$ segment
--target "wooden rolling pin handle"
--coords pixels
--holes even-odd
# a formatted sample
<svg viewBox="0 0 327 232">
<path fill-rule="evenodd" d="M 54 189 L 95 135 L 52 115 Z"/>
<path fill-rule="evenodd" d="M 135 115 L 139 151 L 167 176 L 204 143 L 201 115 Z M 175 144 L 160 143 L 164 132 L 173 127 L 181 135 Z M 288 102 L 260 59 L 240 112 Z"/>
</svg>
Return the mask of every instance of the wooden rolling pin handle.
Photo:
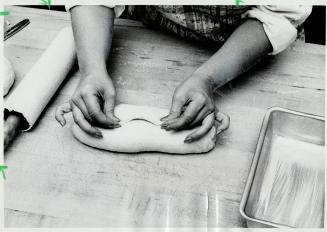
<svg viewBox="0 0 327 232">
<path fill-rule="evenodd" d="M 20 115 L 14 114 L 10 114 L 7 118 L 4 123 L 4 151 L 6 150 L 9 145 L 14 139 L 16 136 L 17 132 L 18 132 L 21 121 L 21 117 L 18 116 Z"/>
</svg>

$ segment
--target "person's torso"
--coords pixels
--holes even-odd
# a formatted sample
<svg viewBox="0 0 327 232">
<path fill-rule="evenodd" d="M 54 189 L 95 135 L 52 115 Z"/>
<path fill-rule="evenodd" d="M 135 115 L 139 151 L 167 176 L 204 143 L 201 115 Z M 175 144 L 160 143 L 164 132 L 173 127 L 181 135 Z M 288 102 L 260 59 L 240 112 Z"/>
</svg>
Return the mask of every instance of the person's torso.
<svg viewBox="0 0 327 232">
<path fill-rule="evenodd" d="M 147 5 L 145 6 L 141 6 L 137 9 L 132 9 L 138 11 L 141 19 L 148 26 L 164 28 L 166 30 L 174 33 L 182 37 L 203 41 L 207 41 L 224 42 L 233 31 L 243 22 L 242 15 L 253 6 L 209 5 L 199 5 L 201 6 L 188 5 L 184 6 L 180 5 Z"/>
</svg>

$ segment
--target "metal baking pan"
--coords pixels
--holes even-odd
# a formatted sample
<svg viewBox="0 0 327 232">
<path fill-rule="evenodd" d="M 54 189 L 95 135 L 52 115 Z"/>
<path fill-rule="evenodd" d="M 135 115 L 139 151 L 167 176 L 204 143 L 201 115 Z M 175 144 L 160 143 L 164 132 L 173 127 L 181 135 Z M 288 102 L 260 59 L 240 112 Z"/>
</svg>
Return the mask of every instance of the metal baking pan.
<svg viewBox="0 0 327 232">
<path fill-rule="evenodd" d="M 319 228 L 324 227 L 325 166 L 324 168 L 325 160 L 324 148 L 325 142 L 325 121 L 323 117 L 303 113 L 275 107 L 268 110 L 264 118 L 252 164 L 240 205 L 240 213 L 246 219 L 248 227 L 256 227 L 297 228 Z"/>
</svg>

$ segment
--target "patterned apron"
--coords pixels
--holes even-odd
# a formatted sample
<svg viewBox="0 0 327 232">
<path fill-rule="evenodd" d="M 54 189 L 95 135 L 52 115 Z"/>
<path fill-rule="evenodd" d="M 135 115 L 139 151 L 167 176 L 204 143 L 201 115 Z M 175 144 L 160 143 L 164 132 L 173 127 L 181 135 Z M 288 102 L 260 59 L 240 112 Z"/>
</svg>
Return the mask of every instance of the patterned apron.
<svg viewBox="0 0 327 232">
<path fill-rule="evenodd" d="M 192 5 L 188 5 L 184 6 L 180 5 L 148 5 L 144 6 L 127 6 L 127 18 L 137 19 L 141 20 L 147 26 L 155 28 L 162 28 L 167 31 L 171 32 L 181 37 L 206 43 L 213 43 L 219 46 L 223 44 L 236 28 L 246 20 L 241 16 L 253 6 L 220 5 L 200 5 L 196 6 Z M 304 41 L 304 33 L 303 28 L 301 25 L 298 29 L 301 33 L 298 34 L 298 38 L 301 37 Z"/>
</svg>

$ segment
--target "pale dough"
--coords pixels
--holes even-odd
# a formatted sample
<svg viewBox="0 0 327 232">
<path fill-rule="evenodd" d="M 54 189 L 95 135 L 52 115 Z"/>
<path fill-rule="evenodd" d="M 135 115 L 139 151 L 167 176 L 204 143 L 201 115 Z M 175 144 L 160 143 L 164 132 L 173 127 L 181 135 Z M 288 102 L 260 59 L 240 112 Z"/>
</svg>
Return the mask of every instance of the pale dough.
<svg viewBox="0 0 327 232">
<path fill-rule="evenodd" d="M 166 131 L 160 128 L 161 123 L 160 119 L 168 114 L 168 110 L 152 107 L 131 105 L 125 104 L 121 104 L 115 107 L 115 115 L 121 119 L 121 127 L 114 129 L 100 129 L 103 135 L 103 139 L 94 138 L 83 131 L 75 124 L 72 125 L 72 132 L 76 139 L 85 144 L 97 148 L 111 151 L 120 152 L 133 153 L 151 151 L 155 151 L 167 153 L 181 154 L 198 153 L 202 153 L 210 151 L 215 147 L 216 137 L 216 128 L 214 127 L 203 137 L 199 140 L 191 143 L 183 143 L 186 136 L 196 129 L 180 131 L 178 132 L 170 131 Z"/>
<path fill-rule="evenodd" d="M 4 72 L 2 73 L 3 77 L 3 96 L 5 96 L 7 95 L 15 80 L 15 74 L 11 64 L 9 60 L 6 60 L 8 59 L 4 57 Z"/>
</svg>

